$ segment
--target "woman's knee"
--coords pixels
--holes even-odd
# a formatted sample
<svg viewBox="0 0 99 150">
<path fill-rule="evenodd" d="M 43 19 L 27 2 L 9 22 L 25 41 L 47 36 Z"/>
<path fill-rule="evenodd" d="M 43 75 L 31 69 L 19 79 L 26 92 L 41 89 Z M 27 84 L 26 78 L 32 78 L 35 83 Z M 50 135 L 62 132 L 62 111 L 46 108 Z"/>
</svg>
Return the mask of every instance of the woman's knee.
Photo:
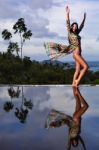
<svg viewBox="0 0 99 150">
<path fill-rule="evenodd" d="M 89 68 L 88 64 L 84 64 L 83 69 L 86 71 L 88 71 Z"/>
<path fill-rule="evenodd" d="M 83 58 L 79 55 L 75 53 L 73 53 L 73 58 L 78 62 L 79 62 L 80 65 L 86 70 L 88 70 L 89 66 L 88 65 Z"/>
</svg>

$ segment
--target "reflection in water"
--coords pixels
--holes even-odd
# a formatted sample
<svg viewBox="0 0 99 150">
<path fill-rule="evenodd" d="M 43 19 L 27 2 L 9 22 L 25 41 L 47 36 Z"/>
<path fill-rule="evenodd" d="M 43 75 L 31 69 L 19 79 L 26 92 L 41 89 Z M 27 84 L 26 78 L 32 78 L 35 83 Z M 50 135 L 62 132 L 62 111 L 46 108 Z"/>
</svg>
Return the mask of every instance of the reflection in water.
<svg viewBox="0 0 99 150">
<path fill-rule="evenodd" d="M 74 98 L 73 89 L 77 98 L 79 98 L 79 89 L 74 89 L 70 86 L 23 86 L 19 86 L 20 93 L 19 98 L 12 97 L 13 109 L 9 113 L 4 111 L 3 107 L 5 102 L 10 102 L 11 98 L 8 94 L 8 86 L 6 87 L 1 86 L 0 89 L 0 150 L 30 150 L 34 149 L 35 150 L 67 150 L 67 145 L 69 150 L 84 150 L 86 145 L 87 150 L 99 150 L 99 118 L 99 86 L 80 86 L 80 91 L 84 98 L 89 103 L 90 107 L 85 113 L 81 114 L 82 119 L 78 122 L 78 132 L 70 128 L 72 125 L 74 114 L 77 118 L 75 111 L 77 108 L 75 107 L 77 100 Z M 55 127 L 60 125 L 61 127 L 46 129 L 44 127 L 46 118 L 49 113 L 51 109 L 54 109 L 52 113 L 53 113 L 53 122 L 56 114 L 57 125 L 56 123 L 51 124 Z M 75 139 L 73 143 L 71 138 L 75 132 L 78 134 L 78 146 L 74 147 L 72 143 L 76 144 Z M 25 110 L 27 106 L 28 111 L 27 115 L 22 114 L 20 115 L 21 110 L 21 106 Z M 51 121 L 47 119 L 48 123 L 46 121 L 46 127 L 50 128 L 49 124 L 50 126 Z M 18 118 L 26 118 L 24 124 L 19 122 L 23 119 Z M 85 142 L 85 146 L 82 145 L 80 138 Z M 17 92 L 17 86 L 12 88 Z M 30 99 L 33 105 L 32 110 L 30 103 Z M 81 107 L 84 107 L 84 104 L 82 104 L 82 98 L 81 100 Z M 17 111 L 18 117 L 14 116 Z M 74 133 L 70 133 L 70 129 Z M 21 99 L 23 94 L 23 100 Z M 23 115 L 23 117 L 19 116 Z M 79 107 L 79 102 L 78 105 Z M 66 119 L 67 116 L 67 121 Z M 80 126 L 81 123 L 81 128 Z"/>
<path fill-rule="evenodd" d="M 20 93 L 22 95 L 21 98 L 21 100 L 20 107 L 16 107 L 15 110 L 14 115 L 15 113 L 15 116 L 19 119 L 21 123 L 25 123 L 28 115 L 29 110 L 31 110 L 33 106 L 32 100 L 30 98 L 29 100 L 25 97 L 24 92 L 23 85 L 21 90 L 20 91 L 19 86 L 15 89 L 12 85 L 9 89 L 8 87 L 8 94 L 10 97 L 10 101 L 6 101 L 4 104 L 4 107 L 3 107 L 6 112 L 8 112 L 14 108 L 13 100 L 14 98 L 18 99 L 20 97 Z"/>
<path fill-rule="evenodd" d="M 4 104 L 4 109 L 6 112 L 10 112 L 10 110 L 12 110 L 14 106 L 13 102 L 12 101 L 13 98 L 19 98 L 21 90 L 20 92 L 19 87 L 19 85 L 16 90 L 15 90 L 13 86 L 12 85 L 9 89 L 8 87 L 8 94 L 10 97 L 11 98 L 10 101 L 6 101 Z"/>
<path fill-rule="evenodd" d="M 78 145 L 80 141 L 84 149 L 85 150 L 86 150 L 86 148 L 83 140 L 80 135 L 81 131 L 81 117 L 85 112 L 88 108 L 88 104 L 87 103 L 82 96 L 78 88 L 74 87 L 73 88 L 73 92 L 75 99 L 76 106 L 75 107 L 75 112 L 74 112 L 72 117 L 56 110 L 52 109 L 49 114 L 46 121 L 45 126 L 45 128 L 52 128 L 59 127 L 63 125 L 67 125 L 69 127 L 68 138 L 68 144 L 67 149 L 70 150 L 72 145 L 74 147 L 75 147 L 79 146 Z"/>
<path fill-rule="evenodd" d="M 4 103 L 4 107 L 3 107 L 6 112 L 10 112 L 10 110 L 12 110 L 14 106 L 14 104 L 13 104 L 11 100 L 11 102 L 9 101 L 8 101 Z"/>
<path fill-rule="evenodd" d="M 30 100 L 32 99 L 28 100 L 27 99 L 24 95 L 24 90 L 22 85 L 22 102 L 20 107 L 18 107 L 20 108 L 16 107 L 15 116 L 19 119 L 21 123 L 25 123 L 30 109 L 32 109 L 33 105 L 32 101 Z"/>
<path fill-rule="evenodd" d="M 9 89 L 8 87 L 8 93 L 11 98 L 19 98 L 21 90 L 19 89 L 19 85 L 16 90 L 15 90 L 13 86 L 12 85 Z"/>
</svg>

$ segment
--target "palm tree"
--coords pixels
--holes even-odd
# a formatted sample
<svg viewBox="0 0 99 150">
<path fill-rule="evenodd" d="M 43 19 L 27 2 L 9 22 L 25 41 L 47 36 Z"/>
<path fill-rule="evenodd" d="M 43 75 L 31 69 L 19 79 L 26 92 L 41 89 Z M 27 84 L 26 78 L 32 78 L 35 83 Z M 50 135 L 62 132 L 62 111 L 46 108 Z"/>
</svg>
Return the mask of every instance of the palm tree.
<svg viewBox="0 0 99 150">
<path fill-rule="evenodd" d="M 18 19 L 18 20 L 13 27 L 14 31 L 15 31 L 14 34 L 18 33 L 20 36 L 20 44 L 21 56 L 21 60 L 22 58 L 22 54 L 23 46 L 25 42 L 25 40 L 30 39 L 30 38 L 32 35 L 32 34 L 31 30 L 27 30 L 27 28 L 24 21 L 24 18 L 22 18 Z"/>
<path fill-rule="evenodd" d="M 32 34 L 31 30 L 28 30 L 25 24 L 24 18 L 22 18 L 18 19 L 18 20 L 13 26 L 14 34 L 18 33 L 20 36 L 20 47 L 17 42 L 13 42 L 11 41 L 12 35 L 12 33 L 11 33 L 6 29 L 2 31 L 2 37 L 4 40 L 8 40 L 9 42 L 8 49 L 7 49 L 10 54 L 14 52 L 15 50 L 18 57 L 19 55 L 19 51 L 21 51 L 21 60 L 22 58 L 22 54 L 23 46 L 25 42 L 25 41 L 29 39 L 30 41 L 30 36 L 31 38 Z"/>
</svg>

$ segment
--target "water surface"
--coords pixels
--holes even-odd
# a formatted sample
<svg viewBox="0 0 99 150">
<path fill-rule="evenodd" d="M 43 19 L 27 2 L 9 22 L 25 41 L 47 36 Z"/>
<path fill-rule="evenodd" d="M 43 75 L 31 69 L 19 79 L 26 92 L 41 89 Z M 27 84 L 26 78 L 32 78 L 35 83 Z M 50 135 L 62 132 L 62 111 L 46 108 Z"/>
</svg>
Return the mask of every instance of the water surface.
<svg viewBox="0 0 99 150">
<path fill-rule="evenodd" d="M 66 150 L 68 146 L 68 134 L 69 129 L 67 125 L 64 125 L 59 127 L 46 129 L 45 127 L 45 123 L 47 119 L 48 115 L 52 109 L 70 116 L 74 116 L 73 115 L 75 111 L 76 101 L 74 95 L 73 90 L 71 86 L 15 86 L 17 87 L 5 86 L 7 87 L 2 86 L 1 88 L 0 86 L 0 149 L 3 150 Z M 81 126 L 81 130 L 80 135 L 84 142 L 85 146 L 87 150 L 99 150 L 99 86 L 81 86 L 80 85 L 79 90 L 82 96 L 88 104 L 90 106 L 82 116 Z M 82 144 L 80 142 L 77 148 L 71 147 L 71 149 L 75 149 L 82 150 L 83 148 Z"/>
</svg>

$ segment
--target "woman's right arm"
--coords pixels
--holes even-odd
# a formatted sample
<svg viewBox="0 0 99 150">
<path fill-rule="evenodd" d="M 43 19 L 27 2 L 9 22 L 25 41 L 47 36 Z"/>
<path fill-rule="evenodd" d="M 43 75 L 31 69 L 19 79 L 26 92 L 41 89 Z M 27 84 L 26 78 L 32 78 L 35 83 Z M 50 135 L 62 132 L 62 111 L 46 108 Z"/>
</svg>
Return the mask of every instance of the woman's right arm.
<svg viewBox="0 0 99 150">
<path fill-rule="evenodd" d="M 70 30 L 70 20 L 69 13 L 70 15 L 70 10 L 68 6 L 66 6 L 66 25 L 68 33 Z"/>
</svg>

